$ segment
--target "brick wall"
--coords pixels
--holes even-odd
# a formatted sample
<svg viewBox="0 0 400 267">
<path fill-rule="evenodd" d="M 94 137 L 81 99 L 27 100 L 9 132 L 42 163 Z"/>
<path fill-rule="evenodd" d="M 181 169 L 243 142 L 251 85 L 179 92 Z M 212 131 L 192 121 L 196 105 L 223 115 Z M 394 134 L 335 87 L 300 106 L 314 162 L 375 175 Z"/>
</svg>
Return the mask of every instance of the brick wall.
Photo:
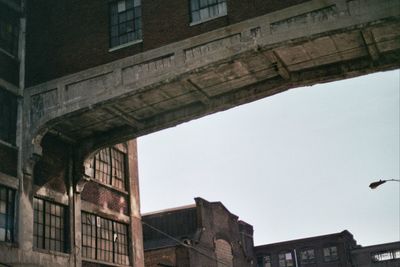
<svg viewBox="0 0 400 267">
<path fill-rule="evenodd" d="M 158 264 L 163 264 L 167 266 L 177 266 L 176 252 L 176 248 L 175 247 L 171 247 L 169 248 L 154 250 L 146 251 L 145 254 L 145 266 L 148 267 L 157 267 L 161 266 Z M 185 265 L 180 265 L 183 266 Z"/>
<path fill-rule="evenodd" d="M 85 186 L 83 192 L 82 190 L 81 196 L 82 200 L 92 203 L 104 208 L 107 208 L 116 212 L 121 212 L 126 215 L 128 215 L 128 203 L 127 196 L 114 190 L 105 187 L 97 183 L 92 181 L 93 182 L 88 182 Z"/>
<path fill-rule="evenodd" d="M 29 86 L 48 80 L 136 54 L 222 27 L 306 1 L 308 0 L 290 0 L 286 1 L 276 0 L 227 0 L 228 15 L 190 27 L 189 1 L 176 1 L 154 0 L 142 1 L 143 42 L 109 53 L 108 1 L 46 0 L 31 0 L 28 7 L 27 66 L 27 81 Z"/>
</svg>

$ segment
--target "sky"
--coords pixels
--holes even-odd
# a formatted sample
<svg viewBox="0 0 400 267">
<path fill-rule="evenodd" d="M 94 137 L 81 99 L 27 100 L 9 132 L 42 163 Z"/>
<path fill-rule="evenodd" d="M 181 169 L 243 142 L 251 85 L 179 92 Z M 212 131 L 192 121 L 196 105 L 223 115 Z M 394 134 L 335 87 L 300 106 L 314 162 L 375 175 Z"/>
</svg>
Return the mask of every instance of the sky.
<svg viewBox="0 0 400 267">
<path fill-rule="evenodd" d="M 340 232 L 346 229 L 352 233 L 359 244 L 364 246 L 400 240 L 400 183 L 389 182 L 372 191 L 368 186 L 371 182 L 380 179 L 400 179 L 400 93 L 400 70 L 395 70 L 324 84 L 293 89 L 267 98 L 179 125 L 138 139 L 139 174 L 141 205 L 142 213 L 193 204 L 195 197 L 201 197 L 209 201 L 221 201 L 229 211 L 254 227 L 254 241 L 256 245 Z"/>
</svg>

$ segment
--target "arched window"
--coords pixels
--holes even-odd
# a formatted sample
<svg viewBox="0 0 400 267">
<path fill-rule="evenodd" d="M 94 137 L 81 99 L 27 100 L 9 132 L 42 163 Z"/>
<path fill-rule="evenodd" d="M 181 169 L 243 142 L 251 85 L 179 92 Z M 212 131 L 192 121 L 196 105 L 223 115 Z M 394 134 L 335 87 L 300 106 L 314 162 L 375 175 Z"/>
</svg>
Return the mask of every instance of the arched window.
<svg viewBox="0 0 400 267">
<path fill-rule="evenodd" d="M 232 248 L 230 244 L 226 241 L 222 239 L 217 239 L 215 242 L 215 251 L 218 262 L 217 266 L 220 267 L 229 267 L 233 266 L 233 261 Z"/>
</svg>

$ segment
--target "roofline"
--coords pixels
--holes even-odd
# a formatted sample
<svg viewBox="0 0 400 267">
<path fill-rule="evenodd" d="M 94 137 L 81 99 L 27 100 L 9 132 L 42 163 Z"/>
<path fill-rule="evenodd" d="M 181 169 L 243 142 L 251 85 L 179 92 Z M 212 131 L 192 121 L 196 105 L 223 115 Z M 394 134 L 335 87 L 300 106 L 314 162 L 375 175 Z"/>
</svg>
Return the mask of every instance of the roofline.
<svg viewBox="0 0 400 267">
<path fill-rule="evenodd" d="M 278 242 L 274 243 L 265 244 L 256 246 L 254 246 L 254 249 L 268 247 L 268 246 L 272 246 L 286 244 L 303 241 L 329 237 L 341 235 L 346 234 L 348 234 L 356 241 L 351 233 L 347 230 L 342 230 L 344 231 L 330 234 L 316 236 L 303 238 L 296 239 L 285 241 Z"/>
<path fill-rule="evenodd" d="M 367 250 L 374 247 L 378 248 L 381 247 L 386 246 L 399 245 L 399 249 L 400 247 L 400 241 L 396 241 L 392 242 L 378 244 L 365 246 L 363 246 L 357 247 L 352 250 L 352 251 L 356 251 L 365 249 Z"/>
<path fill-rule="evenodd" d="M 178 207 L 170 208 L 162 210 L 149 212 L 141 214 L 142 217 L 147 216 L 159 214 L 176 211 L 187 209 L 196 208 L 196 204 L 189 204 L 191 205 L 186 205 Z"/>
</svg>

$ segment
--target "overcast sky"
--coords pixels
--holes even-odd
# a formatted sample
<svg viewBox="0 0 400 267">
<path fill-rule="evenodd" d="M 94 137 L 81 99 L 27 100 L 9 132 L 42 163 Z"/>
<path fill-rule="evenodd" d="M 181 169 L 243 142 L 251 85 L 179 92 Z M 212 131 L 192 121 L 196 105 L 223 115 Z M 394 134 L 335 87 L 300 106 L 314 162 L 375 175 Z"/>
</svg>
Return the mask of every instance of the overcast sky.
<svg viewBox="0 0 400 267">
<path fill-rule="evenodd" d="M 256 245 L 339 232 L 345 229 L 351 231 L 360 245 L 369 245 L 400 240 L 400 183 L 387 183 L 375 190 L 368 189 L 369 182 L 379 179 L 400 179 L 399 161 L 400 77 L 398 70 L 315 86 L 295 89 L 223 112 L 218 113 L 143 137 L 138 139 L 140 184 L 142 213 L 195 203 L 194 198 L 199 196 L 209 201 L 221 201 L 229 210 L 254 227 L 254 239 Z"/>
</svg>

